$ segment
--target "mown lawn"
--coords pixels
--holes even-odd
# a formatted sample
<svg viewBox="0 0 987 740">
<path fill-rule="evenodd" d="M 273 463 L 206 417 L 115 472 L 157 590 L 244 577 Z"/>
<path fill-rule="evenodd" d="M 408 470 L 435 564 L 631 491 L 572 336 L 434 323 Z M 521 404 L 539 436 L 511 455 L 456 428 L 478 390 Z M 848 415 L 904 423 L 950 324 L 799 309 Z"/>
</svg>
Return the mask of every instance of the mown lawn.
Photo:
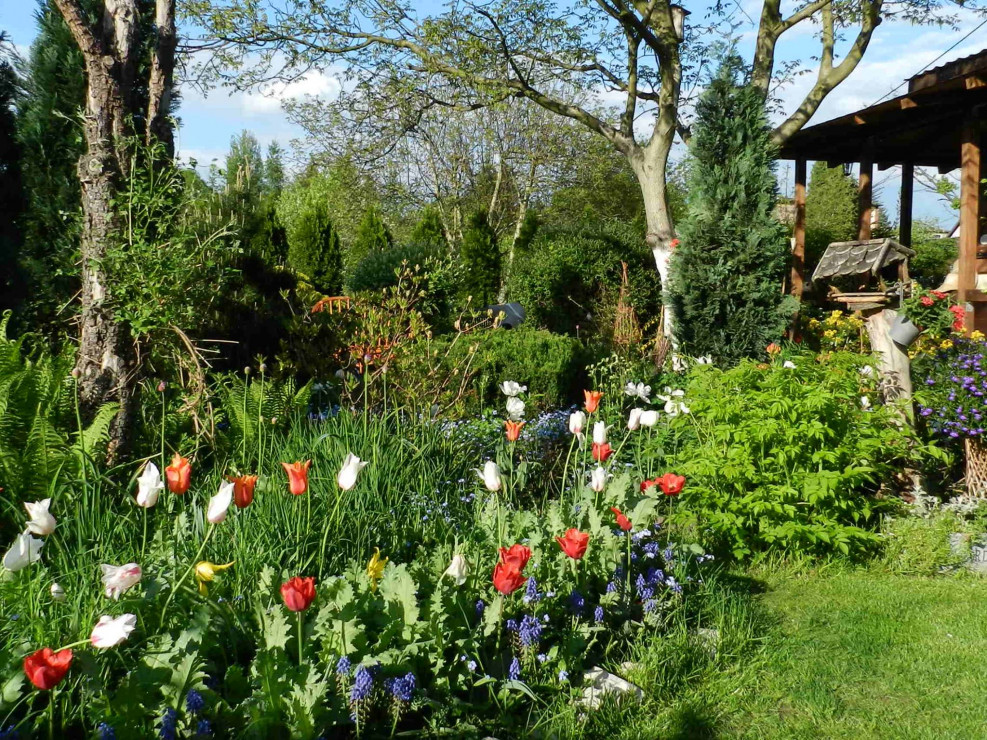
<svg viewBox="0 0 987 740">
<path fill-rule="evenodd" d="M 574 716 L 562 734 L 587 737 L 656 738 L 752 738 L 763 739 L 822 738 L 987 738 L 987 579 L 964 577 L 921 577 L 894 575 L 878 569 L 826 568 L 806 571 L 789 567 L 781 569 L 760 568 L 732 583 L 729 593 L 708 607 L 707 622 L 721 629 L 721 648 L 713 658 L 698 639 L 683 630 L 639 647 L 639 668 L 631 677 L 647 691 L 647 701 L 636 707 L 608 708 L 580 722 Z"/>
</svg>

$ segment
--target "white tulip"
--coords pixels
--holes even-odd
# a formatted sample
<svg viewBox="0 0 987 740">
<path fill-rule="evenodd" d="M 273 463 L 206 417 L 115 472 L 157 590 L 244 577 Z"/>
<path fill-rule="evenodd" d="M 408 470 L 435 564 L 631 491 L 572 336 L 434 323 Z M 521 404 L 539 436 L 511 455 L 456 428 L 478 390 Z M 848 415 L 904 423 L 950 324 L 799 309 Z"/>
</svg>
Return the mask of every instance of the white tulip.
<svg viewBox="0 0 987 740">
<path fill-rule="evenodd" d="M 860 396 L 860 402 L 861 408 L 865 411 L 871 410 L 871 404 L 870 400 L 868 396 Z"/>
<path fill-rule="evenodd" d="M 151 508 L 157 503 L 159 495 L 164 488 L 164 484 L 159 471 L 157 467 L 154 463 L 149 461 L 145 466 L 140 477 L 137 480 L 138 485 L 137 504 L 144 508 Z"/>
<path fill-rule="evenodd" d="M 640 422 L 643 409 L 638 408 L 634 408 L 630 411 L 627 423 L 627 429 L 634 432 L 640 428 Z"/>
<path fill-rule="evenodd" d="M 783 368 L 790 369 L 796 369 L 796 364 L 789 360 L 787 360 L 783 362 Z"/>
<path fill-rule="evenodd" d="M 50 588 L 50 593 L 53 600 L 57 602 L 61 602 L 65 601 L 66 597 L 66 593 L 61 585 L 57 583 L 53 583 Z"/>
<path fill-rule="evenodd" d="M 233 481 L 226 481 L 220 485 L 218 493 L 211 498 L 208 504 L 206 517 L 208 522 L 212 524 L 217 524 L 223 522 L 226 518 L 228 509 L 232 501 L 235 484 Z"/>
<path fill-rule="evenodd" d="M 507 398 L 506 409 L 508 415 L 511 420 L 518 421 L 524 416 L 525 404 L 520 398 L 514 396 Z"/>
<path fill-rule="evenodd" d="M 643 402 L 650 402 L 651 387 L 641 382 L 636 384 L 632 382 L 628 382 L 624 389 L 624 392 L 627 396 L 640 398 Z"/>
<path fill-rule="evenodd" d="M 102 578 L 105 594 L 108 598 L 119 600 L 120 596 L 139 582 L 142 576 L 142 571 L 139 565 L 135 563 L 130 563 L 120 566 L 116 566 L 108 564 L 101 564 Z"/>
<path fill-rule="evenodd" d="M 469 572 L 469 565 L 464 556 L 460 554 L 456 554 L 452 559 L 451 563 L 443 574 L 443 576 L 448 576 L 454 579 L 456 585 L 461 586 L 466 582 Z"/>
<path fill-rule="evenodd" d="M 500 469 L 496 462 L 487 460 L 482 471 L 477 471 L 483 480 L 485 486 L 489 491 L 494 492 L 498 491 L 501 487 L 502 482 Z"/>
<path fill-rule="evenodd" d="M 608 477 L 606 470 L 603 467 L 599 466 L 591 472 L 590 487 L 595 492 L 601 492 L 605 489 Z"/>
<path fill-rule="evenodd" d="M 34 537 L 26 531 L 17 536 L 12 546 L 3 557 L 3 567 L 12 572 L 16 572 L 39 560 L 40 554 L 44 541 Z"/>
<path fill-rule="evenodd" d="M 44 536 L 49 535 L 55 530 L 56 524 L 55 518 L 50 514 L 49 510 L 51 499 L 48 498 L 38 502 L 25 502 L 24 505 L 30 518 L 27 524 L 28 531 L 34 534 Z"/>
<path fill-rule="evenodd" d="M 659 413 L 657 410 L 650 409 L 642 411 L 640 418 L 640 424 L 644 427 L 653 427 L 658 423 Z"/>
<path fill-rule="evenodd" d="M 585 426 L 587 418 L 585 412 L 580 410 L 570 414 L 568 423 L 569 431 L 574 435 L 581 435 Z"/>
<path fill-rule="evenodd" d="M 359 472 L 369 463 L 348 452 L 344 459 L 342 467 L 337 476 L 337 482 L 340 489 L 347 491 L 352 490 L 355 486 Z"/>
<path fill-rule="evenodd" d="M 507 397 L 516 397 L 521 393 L 527 391 L 527 386 L 523 386 L 514 381 L 503 381 L 500 385 L 501 390 Z"/>
<path fill-rule="evenodd" d="M 100 649 L 106 649 L 115 647 L 126 641 L 136 626 L 136 616 L 132 614 L 124 614 L 115 618 L 105 615 L 100 617 L 91 634 L 90 641 L 93 647 Z"/>
<path fill-rule="evenodd" d="M 605 423 L 601 421 L 594 423 L 593 434 L 593 444 L 603 444 L 607 442 L 607 427 Z"/>
</svg>

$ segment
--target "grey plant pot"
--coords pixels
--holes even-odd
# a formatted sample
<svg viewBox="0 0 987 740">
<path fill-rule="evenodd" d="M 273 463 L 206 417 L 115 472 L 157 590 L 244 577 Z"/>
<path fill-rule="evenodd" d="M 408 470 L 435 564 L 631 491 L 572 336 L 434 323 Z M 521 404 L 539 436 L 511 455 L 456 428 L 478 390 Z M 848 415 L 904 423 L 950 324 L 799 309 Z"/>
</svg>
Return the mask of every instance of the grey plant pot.
<svg viewBox="0 0 987 740">
<path fill-rule="evenodd" d="M 919 328 L 906 317 L 900 315 L 896 317 L 891 326 L 889 332 L 890 337 L 894 343 L 902 347 L 908 347 L 917 339 L 921 332 Z"/>
</svg>

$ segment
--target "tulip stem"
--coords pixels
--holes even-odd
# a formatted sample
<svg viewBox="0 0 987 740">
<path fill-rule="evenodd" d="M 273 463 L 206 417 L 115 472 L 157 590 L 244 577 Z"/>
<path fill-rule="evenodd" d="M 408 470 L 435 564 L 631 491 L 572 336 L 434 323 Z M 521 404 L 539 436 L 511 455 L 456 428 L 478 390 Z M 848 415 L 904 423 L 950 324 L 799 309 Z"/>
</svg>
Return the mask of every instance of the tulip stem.
<svg viewBox="0 0 987 740">
<path fill-rule="evenodd" d="M 54 652 L 59 652 L 63 650 L 76 648 L 81 646 L 90 644 L 90 638 L 85 638 L 87 639 L 80 640 L 58 648 Z"/>
<path fill-rule="evenodd" d="M 296 613 L 297 619 L 297 629 L 298 651 L 298 660 L 300 666 L 304 664 L 303 651 L 303 631 L 302 612 L 300 611 Z"/>
<path fill-rule="evenodd" d="M 203 551 L 215 528 L 216 524 L 211 524 L 199 548 L 190 565 L 169 595 L 163 607 L 159 624 L 159 630 L 163 627 L 168 607 L 174 596 L 181 588 L 187 578 L 193 571 Z"/>
</svg>

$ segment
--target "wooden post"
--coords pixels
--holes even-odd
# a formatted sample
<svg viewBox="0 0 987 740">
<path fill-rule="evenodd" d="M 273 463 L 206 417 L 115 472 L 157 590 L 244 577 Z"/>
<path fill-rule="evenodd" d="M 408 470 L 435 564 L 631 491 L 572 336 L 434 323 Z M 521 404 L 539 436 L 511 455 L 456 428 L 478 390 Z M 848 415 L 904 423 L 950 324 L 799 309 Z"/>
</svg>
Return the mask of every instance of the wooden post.
<svg viewBox="0 0 987 740">
<path fill-rule="evenodd" d="M 962 306 L 968 302 L 968 292 L 976 290 L 977 268 L 977 253 L 979 238 L 980 181 L 982 174 L 982 160 L 978 122 L 972 115 L 964 124 L 961 147 L 960 202 L 960 229 L 957 300 Z M 968 312 L 966 318 L 966 327 L 968 331 L 973 329 L 975 321 L 972 312 Z"/>
<path fill-rule="evenodd" d="M 912 163 L 903 163 L 902 168 L 902 176 L 900 196 L 899 241 L 904 246 L 911 246 L 912 238 L 913 183 L 914 173 L 914 167 Z"/>
<path fill-rule="evenodd" d="M 873 163 L 871 154 L 869 152 L 862 157 L 860 164 L 860 173 L 858 191 L 859 215 L 858 240 L 871 240 L 872 231 L 871 224 L 873 203 L 872 194 Z"/>
<path fill-rule="evenodd" d="M 794 201 L 795 209 L 794 232 L 794 242 L 790 283 L 791 294 L 800 300 L 804 289 L 806 206 L 807 161 L 803 158 L 798 158 L 795 163 L 795 178 Z"/>
</svg>

